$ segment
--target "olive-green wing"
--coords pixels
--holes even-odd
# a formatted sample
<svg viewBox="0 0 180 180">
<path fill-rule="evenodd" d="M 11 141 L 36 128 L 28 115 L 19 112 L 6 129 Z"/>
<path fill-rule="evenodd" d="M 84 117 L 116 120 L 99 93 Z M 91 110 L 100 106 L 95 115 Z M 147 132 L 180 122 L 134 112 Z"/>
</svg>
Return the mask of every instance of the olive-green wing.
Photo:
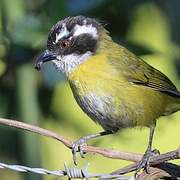
<svg viewBox="0 0 180 180">
<path fill-rule="evenodd" d="M 145 62 L 141 59 L 137 57 L 136 58 L 138 59 L 132 59 L 131 62 L 130 67 L 127 74 L 124 73 L 124 74 L 128 80 L 136 84 L 143 85 L 154 89 L 161 92 L 166 93 L 172 96 L 180 97 L 180 93 L 175 86 L 166 75 L 165 75 L 158 70 L 154 68 Z M 134 67 L 133 68 L 133 63 L 135 63 Z"/>
<path fill-rule="evenodd" d="M 110 62 L 119 72 L 122 75 L 129 81 L 135 84 L 140 85 L 141 85 L 152 88 L 155 90 L 165 93 L 172 96 L 179 97 L 180 97 L 180 93 L 175 86 L 166 75 L 165 75 L 158 70 L 154 68 L 150 65 L 138 57 L 136 56 L 125 48 L 121 46 L 119 46 L 119 50 L 117 54 L 110 61 Z M 117 57 L 119 58 L 117 60 L 116 56 Z"/>
</svg>

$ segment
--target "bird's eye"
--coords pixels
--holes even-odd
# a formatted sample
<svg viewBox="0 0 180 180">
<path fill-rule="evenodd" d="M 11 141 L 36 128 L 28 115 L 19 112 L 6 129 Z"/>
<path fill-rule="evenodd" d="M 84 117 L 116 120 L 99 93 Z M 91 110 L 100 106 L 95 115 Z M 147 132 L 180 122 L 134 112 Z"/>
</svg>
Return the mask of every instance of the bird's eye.
<svg viewBox="0 0 180 180">
<path fill-rule="evenodd" d="M 70 46 L 70 42 L 66 40 L 62 41 L 60 44 L 60 48 L 65 49 L 66 49 Z"/>
</svg>

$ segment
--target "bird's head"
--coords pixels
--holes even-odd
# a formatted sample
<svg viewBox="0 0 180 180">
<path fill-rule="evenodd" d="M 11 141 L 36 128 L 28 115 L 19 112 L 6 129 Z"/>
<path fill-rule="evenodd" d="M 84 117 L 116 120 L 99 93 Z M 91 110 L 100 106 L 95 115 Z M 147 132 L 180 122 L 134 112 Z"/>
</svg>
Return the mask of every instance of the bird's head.
<svg viewBox="0 0 180 180">
<path fill-rule="evenodd" d="M 98 42 L 100 38 L 101 33 L 104 29 L 101 24 L 94 19 L 85 17 L 83 16 L 78 16 L 74 17 L 68 17 L 60 21 L 56 24 L 54 25 L 50 31 L 47 42 L 47 49 L 38 57 L 35 68 L 39 70 L 40 69 L 42 64 L 48 61 L 53 61 L 57 67 L 59 71 L 60 71 L 67 75 L 70 72 L 76 67 L 80 64 L 87 60 L 88 58 L 96 53 L 97 49 Z"/>
</svg>

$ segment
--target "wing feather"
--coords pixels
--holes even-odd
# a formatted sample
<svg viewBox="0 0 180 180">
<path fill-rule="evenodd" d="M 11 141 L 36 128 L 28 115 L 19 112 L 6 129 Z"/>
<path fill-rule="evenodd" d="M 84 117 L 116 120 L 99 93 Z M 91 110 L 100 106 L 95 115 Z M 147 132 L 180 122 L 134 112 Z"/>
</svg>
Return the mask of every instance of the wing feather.
<svg viewBox="0 0 180 180">
<path fill-rule="evenodd" d="M 167 76 L 162 73 L 158 70 L 154 68 L 145 62 L 143 60 L 139 59 L 138 64 L 139 64 L 137 68 L 137 65 L 136 67 L 133 71 L 133 72 L 128 74 L 127 78 L 134 83 L 137 84 L 143 85 L 154 89 L 161 92 L 166 93 L 172 96 L 180 97 L 180 93 L 175 86 Z"/>
<path fill-rule="evenodd" d="M 116 68 L 117 68 L 120 73 L 129 81 L 135 84 L 142 85 L 164 93 L 166 93 L 171 96 L 180 97 L 180 93 L 175 86 L 168 77 L 144 61 L 140 58 L 136 56 L 125 48 L 121 47 L 119 52 L 120 52 L 118 56 L 121 57 L 121 60 L 114 58 L 110 63 Z"/>
</svg>

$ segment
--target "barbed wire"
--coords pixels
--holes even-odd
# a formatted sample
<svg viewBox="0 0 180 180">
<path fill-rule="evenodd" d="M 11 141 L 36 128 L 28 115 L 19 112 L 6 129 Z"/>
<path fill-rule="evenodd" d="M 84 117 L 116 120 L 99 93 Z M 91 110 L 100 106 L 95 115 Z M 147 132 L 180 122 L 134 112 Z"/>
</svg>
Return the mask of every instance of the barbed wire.
<svg viewBox="0 0 180 180">
<path fill-rule="evenodd" d="M 68 179 L 72 179 L 76 178 L 81 179 L 87 179 L 87 180 L 91 178 L 108 179 L 128 180 L 133 180 L 134 178 L 133 179 L 129 177 L 116 174 L 115 175 L 107 174 L 89 173 L 88 170 L 88 165 L 84 168 L 68 168 L 68 167 L 65 162 L 64 166 L 64 170 L 57 170 L 53 171 L 42 168 L 33 168 L 25 166 L 19 165 L 10 165 L 5 163 L 1 163 L 0 161 L 0 169 L 4 168 L 19 172 L 25 172 L 25 173 L 29 172 L 41 175 L 48 175 L 63 176 L 67 176 Z"/>
</svg>

